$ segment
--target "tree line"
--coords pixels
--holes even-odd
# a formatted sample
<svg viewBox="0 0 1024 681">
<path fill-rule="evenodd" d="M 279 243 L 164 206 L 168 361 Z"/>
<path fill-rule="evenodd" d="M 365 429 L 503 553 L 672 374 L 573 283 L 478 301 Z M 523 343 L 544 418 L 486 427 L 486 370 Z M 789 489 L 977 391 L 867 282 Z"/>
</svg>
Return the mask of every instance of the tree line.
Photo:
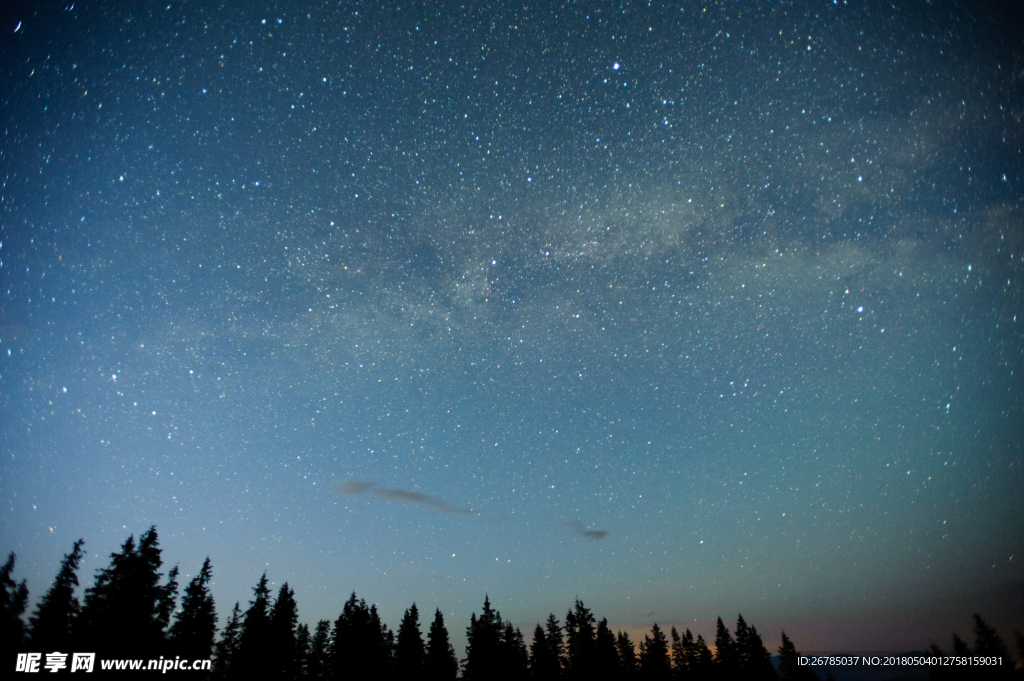
<svg viewBox="0 0 1024 681">
<path fill-rule="evenodd" d="M 218 616 L 209 587 L 213 572 L 209 557 L 180 594 L 177 565 L 164 574 L 156 527 L 152 527 L 137 539 L 130 535 L 106 567 L 99 570 L 80 603 L 76 593 L 84 540 L 78 540 L 61 562 L 57 575 L 26 624 L 23 617 L 28 601 L 27 584 L 13 581 L 14 552 L 0 570 L 0 644 L 6 664 L 13 664 L 16 652 L 96 652 L 99 659 L 116 658 L 214 660 L 208 678 L 227 681 L 265 676 L 289 680 L 329 680 L 351 678 L 440 681 L 517 681 L 579 681 L 599 678 L 614 681 L 661 681 L 720 678 L 812 680 L 818 678 L 813 669 L 798 664 L 799 653 L 784 632 L 775 665 L 756 628 L 739 615 L 733 633 L 718 619 L 713 652 L 702 636 L 671 628 L 667 635 L 656 623 L 637 645 L 625 631 L 612 632 L 606 618 L 599 621 L 578 598 L 561 623 L 553 613 L 534 629 L 531 643 L 485 599 L 479 617 L 474 611 L 466 631 L 466 658 L 457 659 L 441 610 L 436 610 L 424 640 L 416 603 L 406 609 L 396 634 L 381 620 L 376 607 L 352 593 L 335 622 L 321 620 L 312 628 L 299 622 L 294 592 L 286 582 L 273 595 L 264 572 L 244 612 L 237 601 L 217 637 Z M 1002 654 L 1013 666 L 997 633 L 976 616 L 976 654 Z M 954 654 L 971 654 L 970 648 L 954 633 Z M 1024 658 L 1024 638 L 1016 640 Z M 933 643 L 931 653 L 942 654 Z"/>
</svg>

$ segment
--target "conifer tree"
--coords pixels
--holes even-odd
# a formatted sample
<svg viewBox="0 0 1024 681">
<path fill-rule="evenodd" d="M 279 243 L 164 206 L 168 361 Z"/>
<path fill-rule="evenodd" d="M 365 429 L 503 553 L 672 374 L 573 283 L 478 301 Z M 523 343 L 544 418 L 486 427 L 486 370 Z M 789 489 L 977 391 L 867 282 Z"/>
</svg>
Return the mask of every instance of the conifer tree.
<svg viewBox="0 0 1024 681">
<path fill-rule="evenodd" d="M 594 663 L 596 650 L 594 625 L 595 619 L 589 609 L 577 598 L 574 604 L 574 608 L 567 613 L 565 626 L 567 655 L 567 678 L 571 681 L 581 681 L 595 678 L 598 671 Z"/>
<path fill-rule="evenodd" d="M 270 620 L 271 603 L 267 576 L 264 572 L 254 589 L 254 597 L 245 613 L 239 633 L 237 650 L 232 656 L 229 678 L 256 678 L 267 665 L 267 654 L 271 647 Z"/>
<path fill-rule="evenodd" d="M 325 681 L 329 676 L 330 646 L 330 620 L 319 620 L 310 643 L 307 665 L 307 678 L 317 681 Z"/>
<path fill-rule="evenodd" d="M 175 615 L 175 621 L 170 630 L 170 639 L 176 654 L 191 660 L 211 658 L 214 646 L 217 618 L 214 601 L 209 589 L 209 584 L 212 577 L 212 569 L 209 556 L 204 562 L 199 573 L 189 583 L 184 591 L 181 610 Z"/>
<path fill-rule="evenodd" d="M 691 659 L 691 671 L 695 679 L 705 679 L 713 675 L 714 665 L 712 654 L 701 634 L 699 635 L 693 645 L 693 656 Z"/>
<path fill-rule="evenodd" d="M 137 547 L 132 535 L 123 544 L 120 552 L 112 554 L 110 566 L 98 572 L 93 586 L 86 591 L 84 604 L 76 627 L 78 640 L 98 652 L 114 655 L 118 651 L 141 657 L 154 657 L 166 635 L 164 631 L 174 606 L 177 592 L 177 568 L 170 570 L 167 585 L 160 585 L 161 553 L 155 526 L 141 536 Z"/>
<path fill-rule="evenodd" d="M 756 629 L 753 625 L 748 625 L 739 613 L 736 628 L 736 646 L 739 663 L 745 677 L 751 681 L 769 681 L 779 678 L 771 661 L 771 656 L 765 648 L 761 638 Z"/>
<path fill-rule="evenodd" d="M 221 680 L 231 677 L 232 665 L 237 655 L 242 625 L 242 614 L 238 602 L 236 602 L 220 639 L 215 646 L 213 672 L 213 678 Z"/>
<path fill-rule="evenodd" d="M 628 681 L 634 681 L 638 675 L 638 667 L 635 646 L 626 632 L 619 631 L 617 635 L 616 645 L 622 672 L 622 678 Z"/>
<path fill-rule="evenodd" d="M 792 642 L 783 631 L 781 644 L 779 650 L 779 677 L 784 680 L 805 681 L 816 681 L 819 677 L 810 667 L 798 665 L 799 653 Z"/>
<path fill-rule="evenodd" d="M 398 630 L 395 654 L 395 664 L 396 678 L 400 681 L 417 681 L 422 678 L 425 649 L 419 622 L 417 606 L 413 603 L 411 607 L 406 610 Z"/>
<path fill-rule="evenodd" d="M 528 652 L 521 631 L 512 625 L 510 621 L 506 621 L 499 646 L 499 678 L 517 681 L 525 680 L 528 676 Z"/>
<path fill-rule="evenodd" d="M 25 635 L 25 626 L 22 616 L 27 606 L 28 594 L 27 584 L 24 580 L 19 584 L 13 581 L 11 574 L 15 567 L 16 555 L 12 550 L 6 562 L 0 569 L 0 649 L 1 659 L 7 661 L 23 646 Z"/>
<path fill-rule="evenodd" d="M 332 649 L 331 670 L 332 678 L 340 680 L 350 678 L 377 678 L 391 675 L 391 647 L 393 636 L 388 628 L 381 622 L 375 606 L 368 607 L 364 599 L 357 599 L 354 591 L 344 606 L 341 614 L 335 623 L 332 638 Z"/>
<path fill-rule="evenodd" d="M 645 635 L 644 640 L 640 645 L 640 676 L 643 681 L 670 681 L 672 675 L 668 643 L 664 634 L 658 625 L 654 622 L 650 635 Z"/>
<path fill-rule="evenodd" d="M 303 623 L 298 625 L 296 631 L 296 678 L 301 679 L 305 679 L 309 678 L 308 671 L 309 656 L 312 642 L 309 628 L 307 624 Z"/>
<path fill-rule="evenodd" d="M 267 668 L 277 679 L 296 679 L 298 668 L 298 653 L 296 635 L 298 616 L 298 610 L 293 591 L 286 581 L 280 588 L 269 617 L 268 648 L 265 653 Z"/>
<path fill-rule="evenodd" d="M 595 636 L 595 646 L 596 650 L 595 661 L 597 667 L 606 678 L 618 679 L 621 675 L 621 668 L 616 647 L 616 640 L 608 625 L 607 618 L 603 618 L 598 623 Z"/>
<path fill-rule="evenodd" d="M 458 662 L 453 648 L 449 640 L 449 636 L 445 626 L 443 616 L 439 609 L 436 609 L 434 620 L 431 624 L 428 632 L 424 666 L 424 678 L 428 681 L 454 681 L 458 672 Z"/>
<path fill-rule="evenodd" d="M 564 641 L 563 630 L 558 620 L 552 612 L 545 622 L 545 629 L 548 644 L 554 657 L 557 662 L 557 671 L 556 676 L 561 676 L 566 665 L 565 654 L 565 645 Z"/>
<path fill-rule="evenodd" d="M 531 678 L 537 681 L 553 681 L 558 678 L 560 667 L 557 659 L 549 643 L 544 628 L 537 623 L 530 649 L 530 664 Z"/>
<path fill-rule="evenodd" d="M 716 647 L 715 660 L 717 668 L 719 674 L 736 675 L 740 669 L 738 652 L 736 647 L 736 643 L 727 628 L 719 616 L 717 620 L 716 638 L 715 643 Z"/>
<path fill-rule="evenodd" d="M 39 651 L 46 650 L 70 650 L 71 636 L 81 607 L 74 591 L 79 585 L 77 572 L 83 553 L 84 539 L 80 539 L 74 543 L 72 552 L 64 555 L 55 580 L 38 604 L 35 613 L 30 619 L 30 639 L 32 648 Z"/>
<path fill-rule="evenodd" d="M 502 624 L 499 613 L 491 608 L 489 597 L 485 595 L 484 607 L 479 620 L 474 612 L 471 616 L 470 625 L 467 629 L 467 656 L 464 664 L 463 677 L 466 681 L 482 681 L 494 679 L 500 674 L 499 647 L 502 640 Z"/>
<path fill-rule="evenodd" d="M 672 626 L 670 633 L 670 654 L 673 672 L 678 678 L 683 678 L 688 670 L 684 646 L 681 638 L 675 626 Z"/>
</svg>

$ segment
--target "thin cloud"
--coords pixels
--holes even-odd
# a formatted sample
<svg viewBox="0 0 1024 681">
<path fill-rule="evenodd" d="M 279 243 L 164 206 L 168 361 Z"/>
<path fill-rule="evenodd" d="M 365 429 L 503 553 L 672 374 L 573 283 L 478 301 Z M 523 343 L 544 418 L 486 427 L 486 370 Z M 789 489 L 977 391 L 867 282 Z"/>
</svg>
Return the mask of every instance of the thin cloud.
<svg viewBox="0 0 1024 681">
<path fill-rule="evenodd" d="M 567 523 L 567 526 L 573 529 L 579 535 L 592 541 L 602 540 L 608 537 L 609 532 L 605 530 L 588 530 L 579 519 Z"/>
<path fill-rule="evenodd" d="M 473 509 L 456 507 L 439 498 L 410 490 L 390 488 L 377 488 L 375 482 L 369 481 L 347 481 L 337 483 L 335 487 L 340 494 L 356 495 L 370 493 L 385 501 L 400 501 L 412 504 L 422 505 L 444 513 L 451 513 L 467 515 L 474 515 Z"/>
</svg>

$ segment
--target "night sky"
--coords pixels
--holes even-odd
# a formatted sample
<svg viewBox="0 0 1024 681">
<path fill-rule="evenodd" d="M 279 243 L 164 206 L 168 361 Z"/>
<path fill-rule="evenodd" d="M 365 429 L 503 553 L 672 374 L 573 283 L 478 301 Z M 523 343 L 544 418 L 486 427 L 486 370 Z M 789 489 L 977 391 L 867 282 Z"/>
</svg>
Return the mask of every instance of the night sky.
<svg viewBox="0 0 1024 681">
<path fill-rule="evenodd" d="M 210 555 L 221 625 L 237 599 L 245 607 L 261 574 L 295 589 L 302 623 L 336 617 L 351 591 L 377 604 L 392 629 L 413 600 L 425 614 L 441 608 L 462 657 L 465 627 L 485 597 L 523 631 L 580 599 L 615 629 L 684 626 L 713 639 L 715 618 L 753 622 L 773 648 L 783 627 L 801 650 L 949 648 L 951 628 L 969 637 L 974 611 L 1006 631 L 1024 627 L 1024 262 L 1024 50 L 1019 3 L 654 2 L 294 3 L 172 2 L 156 3 L 40 2 L 3 10 L 0 41 L 0 550 L 17 552 L 15 576 L 41 597 L 75 539 L 86 538 L 83 588 L 126 538 L 156 524 L 167 568 L 180 563 L 183 585 Z"/>
</svg>

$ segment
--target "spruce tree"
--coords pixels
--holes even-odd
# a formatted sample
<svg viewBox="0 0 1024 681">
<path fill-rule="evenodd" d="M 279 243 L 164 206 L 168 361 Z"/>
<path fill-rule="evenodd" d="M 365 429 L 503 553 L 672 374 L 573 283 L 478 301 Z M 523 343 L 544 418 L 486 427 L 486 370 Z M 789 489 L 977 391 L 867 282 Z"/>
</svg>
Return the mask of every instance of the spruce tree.
<svg viewBox="0 0 1024 681">
<path fill-rule="evenodd" d="M 528 677 L 528 654 L 523 635 L 520 630 L 512 625 L 510 621 L 506 621 L 499 646 L 499 679 L 506 679 L 510 681 L 522 681 Z"/>
<path fill-rule="evenodd" d="M 317 681 L 325 681 L 329 676 L 330 648 L 330 620 L 319 620 L 310 643 L 307 665 L 307 678 Z"/>
<path fill-rule="evenodd" d="M 596 650 L 595 661 L 597 667 L 606 678 L 617 679 L 621 677 L 621 671 L 617 649 L 615 635 L 611 632 L 606 617 L 598 623 L 595 638 L 595 646 Z"/>
<path fill-rule="evenodd" d="M 242 679 L 255 678 L 267 667 L 267 655 L 271 645 L 270 624 L 270 593 L 267 576 L 264 572 L 254 590 L 254 597 L 244 615 L 238 638 L 238 646 L 232 658 L 229 677 Z"/>
<path fill-rule="evenodd" d="M 265 652 L 267 668 L 277 679 L 295 679 L 298 671 L 298 654 L 296 632 L 298 617 L 298 609 L 293 592 L 286 581 L 280 588 L 269 617 L 268 640 L 268 647 Z"/>
<path fill-rule="evenodd" d="M 71 639 L 76 620 L 80 611 L 80 604 L 74 592 L 79 585 L 77 572 L 83 553 L 84 540 L 80 539 L 74 543 L 72 552 L 64 555 L 56 577 L 49 589 L 37 605 L 36 612 L 30 619 L 30 639 L 33 650 L 61 651 L 70 650 Z"/>
<path fill-rule="evenodd" d="M 24 580 L 19 584 L 13 581 L 11 574 L 15 568 L 16 554 L 12 551 L 4 565 L 0 569 L 0 653 L 5 661 L 10 660 L 17 651 L 21 649 L 25 638 L 25 626 L 22 616 L 27 606 L 28 594 L 27 584 Z"/>
<path fill-rule="evenodd" d="M 332 650 L 331 669 L 332 677 L 339 680 L 351 678 L 377 678 L 391 675 L 391 648 L 393 636 L 388 628 L 381 622 L 375 606 L 368 607 L 364 599 L 358 599 L 353 592 L 335 623 L 332 638 Z"/>
<path fill-rule="evenodd" d="M 671 664 L 669 657 L 669 649 L 667 640 L 657 623 L 653 623 L 650 636 L 646 635 L 640 646 L 640 676 L 643 681 L 670 681 L 672 676 Z"/>
<path fill-rule="evenodd" d="M 238 602 L 236 602 L 219 640 L 215 646 L 213 672 L 213 679 L 226 680 L 232 676 L 232 665 L 237 655 L 242 625 L 242 614 Z"/>
<path fill-rule="evenodd" d="M 439 609 L 436 609 L 434 620 L 431 624 L 428 633 L 424 664 L 424 678 L 428 681 L 454 681 L 458 672 L 458 662 L 453 648 L 449 640 L 449 636 L 445 626 L 443 616 Z"/>
<path fill-rule="evenodd" d="M 558 672 L 557 659 L 554 655 L 543 627 L 538 622 L 536 626 L 530 648 L 530 677 L 536 681 L 552 681 L 557 678 Z"/>
<path fill-rule="evenodd" d="M 556 676 L 561 676 L 565 667 L 565 647 L 563 634 L 563 630 L 558 620 L 552 612 L 547 619 L 545 624 L 545 628 L 548 645 L 557 663 L 557 669 Z"/>
<path fill-rule="evenodd" d="M 296 631 L 296 678 L 303 679 L 309 678 L 308 669 L 309 658 L 312 640 L 308 625 L 303 623 L 298 625 Z"/>
<path fill-rule="evenodd" d="M 717 620 L 716 638 L 715 642 L 716 648 L 715 659 L 718 674 L 737 675 L 740 669 L 738 652 L 735 641 L 719 616 Z"/>
<path fill-rule="evenodd" d="M 156 657 L 165 638 L 165 628 L 173 609 L 177 591 L 177 568 L 172 569 L 166 586 L 160 584 L 161 552 L 155 527 L 151 527 L 141 536 L 137 546 L 132 535 L 122 545 L 120 553 L 111 554 L 111 566 L 99 570 L 93 586 L 86 591 L 85 600 L 76 628 L 76 641 L 104 655 L 117 656 L 122 653 L 128 656 L 145 657 Z"/>
<path fill-rule="evenodd" d="M 616 646 L 620 662 L 620 667 L 622 671 L 622 678 L 628 681 L 634 681 L 638 675 L 638 667 L 635 646 L 626 632 L 619 631 L 617 635 Z"/>
<path fill-rule="evenodd" d="M 423 670 L 425 649 L 419 622 L 417 606 L 413 603 L 411 607 L 406 610 L 398 630 L 395 654 L 395 664 L 396 678 L 400 681 L 417 681 L 423 677 Z"/>
<path fill-rule="evenodd" d="M 189 583 L 184 591 L 181 610 L 175 615 L 175 621 L 170 630 L 170 638 L 175 653 L 189 660 L 208 659 L 212 656 L 215 638 L 217 618 L 214 601 L 209 589 L 209 584 L 212 578 L 212 569 L 209 556 L 204 562 L 199 573 Z"/>
<path fill-rule="evenodd" d="M 771 681 L 778 678 L 777 672 L 772 664 L 770 655 L 764 646 L 762 640 L 755 627 L 746 623 L 741 614 L 739 613 L 736 628 L 736 647 L 740 666 L 745 677 L 751 681 Z"/>
<path fill-rule="evenodd" d="M 779 648 L 779 677 L 784 680 L 805 681 L 815 681 L 819 679 L 816 673 L 809 667 L 799 665 L 798 661 L 799 653 L 792 642 L 783 630 L 781 644 Z"/>
<path fill-rule="evenodd" d="M 691 660 L 691 669 L 695 678 L 700 679 L 708 678 L 713 675 L 714 665 L 712 654 L 701 634 L 699 635 L 693 645 L 693 653 L 694 657 Z"/>
<path fill-rule="evenodd" d="M 594 662 L 596 650 L 594 625 L 595 619 L 589 609 L 577 598 L 574 604 L 574 608 L 567 613 L 565 626 L 567 655 L 567 678 L 571 681 L 578 681 L 589 680 L 595 677 L 598 671 Z"/>
<path fill-rule="evenodd" d="M 463 678 L 467 681 L 484 681 L 496 678 L 500 674 L 499 647 L 502 640 L 502 623 L 499 613 L 491 608 L 489 597 L 485 595 L 484 607 L 479 620 L 474 612 L 471 616 L 470 625 L 467 629 L 467 656 L 465 661 Z"/>
</svg>

